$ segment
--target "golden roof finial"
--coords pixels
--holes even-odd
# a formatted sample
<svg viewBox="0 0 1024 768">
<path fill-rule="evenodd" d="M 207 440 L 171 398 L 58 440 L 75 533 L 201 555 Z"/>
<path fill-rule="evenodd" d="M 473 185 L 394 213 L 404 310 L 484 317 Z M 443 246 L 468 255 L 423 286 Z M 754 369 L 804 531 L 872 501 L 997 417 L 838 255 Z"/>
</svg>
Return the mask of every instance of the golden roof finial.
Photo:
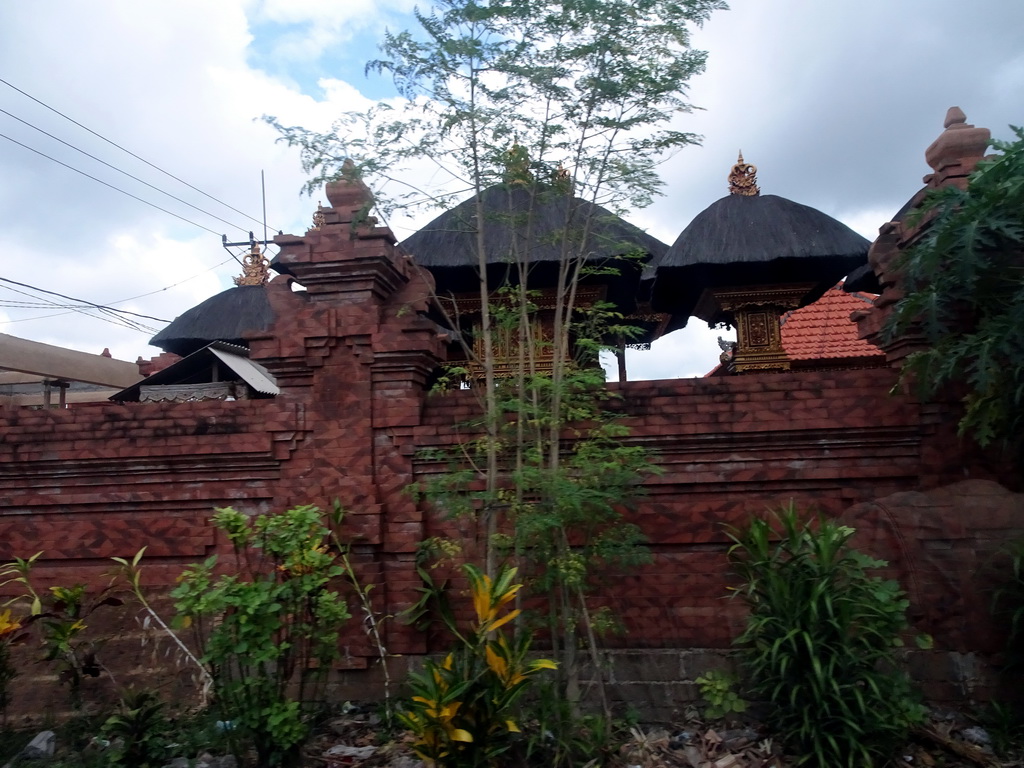
<svg viewBox="0 0 1024 768">
<path fill-rule="evenodd" d="M 307 231 L 307 233 L 321 229 L 325 223 L 325 217 L 323 211 L 322 205 L 318 200 L 318 206 L 312 217 L 312 226 Z"/>
<path fill-rule="evenodd" d="M 730 186 L 730 195 L 755 196 L 759 195 L 760 190 L 756 183 L 756 166 L 745 163 L 740 150 L 737 162 L 732 168 L 728 178 Z"/>
<path fill-rule="evenodd" d="M 252 243 L 250 252 L 243 257 L 243 274 L 233 279 L 236 286 L 255 285 L 263 285 L 267 283 L 269 278 L 269 262 L 263 255 L 257 243 Z"/>
</svg>

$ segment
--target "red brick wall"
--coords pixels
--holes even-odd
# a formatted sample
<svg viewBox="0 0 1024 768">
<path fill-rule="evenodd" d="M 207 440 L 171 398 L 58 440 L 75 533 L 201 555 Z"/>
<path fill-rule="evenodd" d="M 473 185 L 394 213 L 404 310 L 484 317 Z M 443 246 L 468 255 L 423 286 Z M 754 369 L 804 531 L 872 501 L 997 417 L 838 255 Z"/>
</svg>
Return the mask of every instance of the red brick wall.
<svg viewBox="0 0 1024 768">
<path fill-rule="evenodd" d="M 307 398 L 201 403 L 102 405 L 60 411 L 13 409 L 4 412 L 0 457 L 0 559 L 45 551 L 38 569 L 41 584 L 107 583 L 111 556 L 128 556 L 147 545 L 146 581 L 156 593 L 169 588 L 184 565 L 225 549 L 207 522 L 215 507 L 230 505 L 257 513 L 300 503 L 328 504 L 338 496 L 351 511 L 348 532 L 359 537 L 356 555 L 362 581 L 379 585 L 372 594 L 381 613 L 397 613 L 419 597 L 412 556 L 418 541 L 458 529 L 413 502 L 403 489 L 412 481 L 427 479 L 441 467 L 417 457 L 416 449 L 450 444 L 465 436 L 452 428 L 472 416 L 476 403 L 471 391 L 427 397 L 422 389 L 366 378 L 341 353 L 321 365 Z M 623 620 L 629 633 L 613 642 L 629 648 L 727 648 L 741 625 L 740 606 L 726 599 L 728 581 L 723 524 L 736 524 L 788 499 L 833 514 L 896 492 L 931 487 L 939 479 L 977 473 L 948 438 L 948 425 L 906 396 L 888 394 L 896 379 L 890 370 L 878 369 L 632 383 L 611 386 L 620 397 L 613 404 L 632 429 L 628 442 L 648 446 L 665 472 L 650 479 L 630 516 L 650 538 L 653 564 L 618 580 L 603 598 Z M 966 648 L 968 626 L 946 614 L 919 610 L 914 615 L 950 648 Z M 392 653 L 413 654 L 431 651 L 426 636 L 394 621 L 387 623 L 386 643 Z M 377 652 L 359 631 L 344 639 L 349 669 L 366 667 Z M 924 601 L 934 591 L 915 583 L 916 597 Z M 971 549 L 970 539 L 960 530 L 957 547 Z"/>
<path fill-rule="evenodd" d="M 612 404 L 631 429 L 628 444 L 648 447 L 663 473 L 649 479 L 629 519 L 639 525 L 650 541 L 655 563 L 617 582 L 606 596 L 629 631 L 615 642 L 632 647 L 728 647 L 740 624 L 740 605 L 727 601 L 726 525 L 740 525 L 752 516 L 789 501 L 836 516 L 852 505 L 894 493 L 934 485 L 939 475 L 926 461 L 941 424 L 929 424 L 924 409 L 908 396 L 888 394 L 897 380 L 890 369 L 752 375 L 737 377 L 628 383 L 610 386 L 620 397 Z M 413 441 L 422 448 L 445 446 L 461 438 L 444 426 L 466 421 L 473 412 L 474 394 L 464 391 L 431 398 L 421 427 L 413 432 Z M 973 469 L 952 450 L 940 452 L 944 477 L 959 477 Z M 415 461 L 418 480 L 444 469 L 435 463 Z M 431 517 L 421 536 L 444 535 L 448 526 Z"/>
<path fill-rule="evenodd" d="M 358 201 L 334 194 L 324 227 L 300 237 L 280 237 L 282 267 L 309 289 L 296 294 L 283 276 L 266 288 L 278 322 L 251 340 L 252 356 L 274 373 L 283 392 L 274 400 L 89 406 L 64 410 L 0 409 L 0 561 L 45 550 L 37 572 L 43 583 L 106 583 L 110 556 L 128 556 L 147 545 L 146 581 L 155 592 L 167 591 L 185 564 L 227 550 L 207 524 L 214 507 L 231 505 L 254 514 L 309 502 L 327 509 L 336 498 L 349 510 L 345 531 L 356 543 L 354 560 L 380 614 L 395 615 L 420 597 L 412 558 L 420 541 L 459 528 L 414 501 L 405 488 L 443 469 L 417 457 L 419 449 L 452 444 L 463 436 L 452 427 L 474 415 L 474 393 L 462 391 L 427 397 L 426 382 L 442 356 L 442 339 L 429 315 L 431 280 L 398 251 L 388 230 L 350 224 Z M 611 385 L 620 398 L 613 403 L 632 430 L 628 442 L 648 447 L 665 473 L 650 479 L 630 516 L 649 536 L 654 564 L 619 580 L 604 596 L 628 627 L 620 645 L 637 648 L 727 648 L 739 625 L 738 605 L 727 602 L 724 524 L 734 524 L 790 499 L 835 515 L 854 505 L 902 491 L 932 488 L 966 476 L 986 477 L 980 462 L 962 449 L 953 433 L 955 413 L 945 406 L 921 406 L 907 396 L 890 394 L 896 375 L 887 369 L 753 375 Z M 427 636 L 394 620 L 385 623 L 385 641 L 391 653 L 416 654 L 431 651 Z M 366 668 L 376 653 L 355 622 L 343 643 L 348 668 Z M 963 639 L 953 633 L 947 641 L 959 648 Z"/>
</svg>

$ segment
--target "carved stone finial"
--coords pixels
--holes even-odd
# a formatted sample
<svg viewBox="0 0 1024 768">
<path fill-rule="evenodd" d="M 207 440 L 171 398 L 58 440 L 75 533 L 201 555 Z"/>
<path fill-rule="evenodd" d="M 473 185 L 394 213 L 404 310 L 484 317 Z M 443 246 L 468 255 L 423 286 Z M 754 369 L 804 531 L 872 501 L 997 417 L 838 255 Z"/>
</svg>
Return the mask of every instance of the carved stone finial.
<svg viewBox="0 0 1024 768">
<path fill-rule="evenodd" d="M 370 190 L 362 181 L 357 166 L 349 159 L 345 159 L 342 168 L 341 177 L 326 184 L 325 189 L 326 195 L 332 208 L 341 211 L 350 211 L 368 208 L 373 203 L 373 196 Z"/>
<path fill-rule="evenodd" d="M 250 252 L 243 257 L 243 274 L 233 279 L 236 286 L 253 285 L 265 285 L 269 278 L 269 262 L 263 255 L 258 244 L 253 243 Z"/>
<path fill-rule="evenodd" d="M 953 106 L 948 109 L 944 124 L 944 128 L 948 129 L 953 125 L 966 123 L 966 116 L 962 109 L 957 106 Z"/>
<path fill-rule="evenodd" d="M 944 122 L 944 131 L 925 152 L 926 161 L 936 174 L 954 175 L 960 177 L 966 177 L 983 157 L 990 140 L 990 130 L 966 123 L 966 117 L 962 109 L 955 106 L 948 109 Z"/>
<path fill-rule="evenodd" d="M 730 195 L 755 196 L 759 195 L 760 190 L 756 183 L 756 175 L 757 169 L 754 165 L 745 163 L 740 150 L 737 162 L 732 168 L 728 178 L 730 186 Z"/>
</svg>

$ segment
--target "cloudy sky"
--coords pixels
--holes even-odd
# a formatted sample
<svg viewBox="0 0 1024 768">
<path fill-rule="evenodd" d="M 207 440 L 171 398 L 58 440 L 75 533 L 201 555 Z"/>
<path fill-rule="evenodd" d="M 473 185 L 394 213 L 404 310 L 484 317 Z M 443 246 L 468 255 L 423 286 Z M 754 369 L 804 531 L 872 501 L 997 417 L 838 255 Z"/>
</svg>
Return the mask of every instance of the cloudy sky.
<svg viewBox="0 0 1024 768">
<path fill-rule="evenodd" d="M 220 246 L 221 233 L 234 241 L 262 231 L 261 170 L 266 176 L 267 221 L 273 231 L 304 232 L 318 200 L 299 195 L 304 178 L 295 152 L 275 143 L 276 133 L 257 119 L 267 113 L 287 123 L 323 129 L 340 113 L 391 95 L 385 81 L 365 79 L 361 70 L 384 30 L 410 27 L 414 0 L 48 0 L 45 14 L 33 3 L 0 2 L 0 277 L 25 285 L 0 281 L 0 333 L 131 359 L 158 353 L 146 342 L 163 323 L 230 284 L 239 267 Z M 940 132 L 947 107 L 958 104 L 971 122 L 1007 139 L 1007 124 L 1024 124 L 1024 4 L 1015 0 L 832 0 L 735 0 L 695 35 L 695 45 L 710 51 L 707 72 L 692 82 L 689 99 L 703 110 L 680 118 L 679 128 L 704 135 L 703 146 L 686 149 L 662 165 L 666 195 L 630 219 L 670 244 L 695 214 L 726 193 L 726 175 L 739 150 L 758 167 L 761 190 L 819 208 L 869 237 L 917 190 L 927 169 L 922 152 Z M 693 326 L 670 336 L 629 362 L 632 379 L 700 375 L 717 361 L 716 333 Z M 72 303 L 37 288 L 135 312 L 141 331 L 106 315 L 52 306 Z M 160 211 L 55 162 L 64 163 L 168 211 Z M 400 239 L 409 234 L 409 222 L 391 221 Z"/>
</svg>

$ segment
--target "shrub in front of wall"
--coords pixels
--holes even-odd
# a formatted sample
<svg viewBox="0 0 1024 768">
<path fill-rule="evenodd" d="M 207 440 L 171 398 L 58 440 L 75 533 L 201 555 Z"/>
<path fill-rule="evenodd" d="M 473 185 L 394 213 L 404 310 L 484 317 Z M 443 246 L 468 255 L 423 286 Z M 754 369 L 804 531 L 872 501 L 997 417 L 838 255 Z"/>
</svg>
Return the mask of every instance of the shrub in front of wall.
<svg viewBox="0 0 1024 768">
<path fill-rule="evenodd" d="M 532 636 L 523 632 L 514 640 L 499 629 L 519 615 L 520 611 L 509 606 L 522 586 L 514 583 L 516 568 L 503 568 L 493 579 L 468 563 L 463 567 L 469 579 L 476 620 L 466 629 L 445 621 L 456 642 L 441 663 L 427 661 L 422 671 L 411 674 L 408 683 L 413 695 L 398 714 L 399 721 L 412 732 L 415 738 L 413 749 L 429 768 L 489 768 L 500 764 L 520 730 L 515 706 L 540 671 L 557 667 L 550 659 L 529 659 Z"/>
<path fill-rule="evenodd" d="M 345 576 L 342 556 L 318 508 L 303 505 L 282 513 L 251 518 L 230 508 L 219 510 L 213 519 L 214 525 L 225 533 L 234 546 L 238 565 L 236 573 L 215 574 L 216 556 L 186 569 L 173 595 L 182 625 L 195 628 L 213 679 L 215 702 L 223 720 L 232 724 L 231 731 L 255 746 L 258 768 L 299 765 L 302 747 L 310 733 L 306 703 L 316 701 L 324 672 L 338 656 L 338 632 L 349 616 L 344 598 L 331 586 Z"/>
<path fill-rule="evenodd" d="M 924 717 L 924 709 L 915 701 L 908 678 L 895 657 L 907 624 L 905 613 L 908 602 L 896 582 L 870 575 L 870 570 L 885 566 L 848 546 L 854 530 L 822 518 L 804 520 L 792 505 L 764 519 L 754 519 L 746 529 L 732 531 L 731 564 L 743 582 L 734 593 L 746 601 L 750 610 L 747 628 L 735 642 L 743 647 L 750 690 L 754 697 L 769 703 L 769 724 L 797 758 L 797 764 L 848 768 L 881 765 L 906 736 L 910 726 Z"/>
</svg>

